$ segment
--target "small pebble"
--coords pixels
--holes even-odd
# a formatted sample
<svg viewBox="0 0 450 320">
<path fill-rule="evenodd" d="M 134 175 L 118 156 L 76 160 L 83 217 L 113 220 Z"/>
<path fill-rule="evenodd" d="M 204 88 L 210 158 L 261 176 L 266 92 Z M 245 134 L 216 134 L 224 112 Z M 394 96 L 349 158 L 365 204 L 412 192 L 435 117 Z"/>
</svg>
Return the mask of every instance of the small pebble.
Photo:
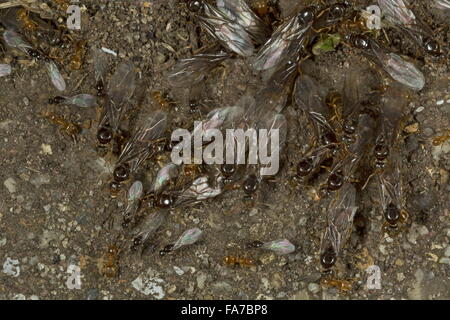
<svg viewBox="0 0 450 320">
<path fill-rule="evenodd" d="M 182 275 L 185 273 L 182 269 L 176 266 L 173 266 L 174 269 L 176 274 L 181 276 Z"/>
<path fill-rule="evenodd" d="M 20 275 L 20 270 L 19 261 L 16 259 L 12 259 L 8 257 L 7 258 L 3 265 L 3 273 L 4 273 L 10 276 L 17 277 Z"/>
<path fill-rule="evenodd" d="M 404 265 L 404 261 L 400 259 L 396 259 L 395 263 L 396 265 L 401 267 L 402 266 Z"/>
<path fill-rule="evenodd" d="M 445 250 L 444 254 L 446 257 L 450 257 L 450 244 Z"/>
<path fill-rule="evenodd" d="M 432 128 L 426 127 L 428 128 L 423 129 L 423 134 L 425 137 L 429 137 L 433 136 L 434 132 Z"/>
<path fill-rule="evenodd" d="M 8 190 L 11 193 L 15 193 L 17 189 L 16 188 L 16 182 L 13 178 L 9 178 L 4 181 L 4 185 Z"/>
<path fill-rule="evenodd" d="M 43 154 L 47 155 L 51 155 L 53 154 L 51 145 L 47 144 L 42 144 L 41 147 Z"/>
<path fill-rule="evenodd" d="M 203 290 L 204 288 L 207 277 L 206 273 L 200 272 L 196 278 L 197 286 L 200 290 Z"/>
<path fill-rule="evenodd" d="M 425 235 L 429 234 L 429 232 L 426 226 L 421 226 L 418 231 L 421 236 L 425 236 Z"/>
<path fill-rule="evenodd" d="M 320 286 L 318 284 L 314 283 L 310 283 L 309 285 L 308 283 L 308 289 L 310 292 L 315 294 L 319 292 L 320 290 Z"/>
<path fill-rule="evenodd" d="M 97 300 L 99 295 L 99 293 L 97 289 L 93 288 L 94 289 L 89 289 L 87 293 L 86 299 L 89 300 Z"/>
</svg>

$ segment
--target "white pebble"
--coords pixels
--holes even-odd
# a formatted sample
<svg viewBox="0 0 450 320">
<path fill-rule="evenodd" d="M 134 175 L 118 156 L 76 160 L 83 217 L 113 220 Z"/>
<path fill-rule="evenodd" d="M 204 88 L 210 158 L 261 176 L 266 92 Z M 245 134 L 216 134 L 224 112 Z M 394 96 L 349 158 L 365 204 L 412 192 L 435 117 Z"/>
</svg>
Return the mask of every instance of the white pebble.
<svg viewBox="0 0 450 320">
<path fill-rule="evenodd" d="M 182 275 L 185 273 L 182 269 L 176 266 L 173 266 L 174 269 L 176 273 L 177 274 L 181 276 Z"/>
<path fill-rule="evenodd" d="M 43 154 L 50 155 L 54 154 L 52 153 L 52 149 L 51 145 L 42 143 L 41 147 Z"/>
<path fill-rule="evenodd" d="M 7 258 L 4 264 L 3 265 L 3 273 L 14 277 L 18 277 L 20 274 L 19 260 L 15 259 L 14 260 L 8 257 Z"/>
<path fill-rule="evenodd" d="M 132 282 L 132 286 L 138 291 L 145 295 L 150 295 L 150 294 L 156 298 L 156 299 L 160 299 L 164 298 L 165 294 L 162 286 L 158 284 L 165 282 L 161 279 L 157 278 L 150 278 L 144 277 L 141 275 Z"/>
</svg>

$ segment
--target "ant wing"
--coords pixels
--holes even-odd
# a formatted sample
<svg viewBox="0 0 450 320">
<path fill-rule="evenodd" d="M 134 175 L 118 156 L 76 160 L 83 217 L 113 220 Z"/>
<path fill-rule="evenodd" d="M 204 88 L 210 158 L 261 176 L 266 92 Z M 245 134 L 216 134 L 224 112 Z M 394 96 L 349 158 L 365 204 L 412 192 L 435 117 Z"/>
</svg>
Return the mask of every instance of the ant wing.
<svg viewBox="0 0 450 320">
<path fill-rule="evenodd" d="M 120 121 L 124 112 L 127 107 L 126 105 L 133 94 L 135 89 L 135 76 L 133 64 L 124 62 L 124 63 L 119 64 L 108 85 L 107 110 L 110 125 L 113 131 L 117 131 L 119 127 Z"/>
<path fill-rule="evenodd" d="M 166 220 L 168 215 L 168 210 L 160 210 L 153 213 L 147 213 L 129 232 L 129 236 L 132 237 L 133 241 L 132 249 L 136 248 L 140 244 L 145 244 L 156 232 Z"/>
<path fill-rule="evenodd" d="M 245 28 L 238 23 L 234 21 L 220 10 L 209 4 L 204 1 L 204 13 L 198 16 L 201 25 L 211 36 L 215 38 L 225 47 L 241 56 L 247 57 L 252 55 L 254 50 L 254 46 L 250 37 Z"/>
<path fill-rule="evenodd" d="M 331 244 L 337 256 L 349 235 L 353 224 L 353 220 L 357 210 L 356 201 L 356 188 L 351 184 L 347 182 L 337 194 L 334 200 L 330 204 L 327 217 L 328 225 L 324 237 L 324 244 L 331 243 Z"/>
<path fill-rule="evenodd" d="M 94 74 L 96 82 L 100 81 L 104 81 L 105 76 L 108 70 L 108 55 L 100 49 L 96 48 L 92 49 L 92 54 L 94 62 Z"/>
<path fill-rule="evenodd" d="M 308 23 L 304 24 L 300 22 L 297 16 L 293 16 L 276 29 L 269 40 L 261 47 L 253 63 L 253 67 L 257 70 L 265 70 L 276 66 L 280 63 L 293 59 L 307 43 L 308 36 L 308 32 L 311 28 L 312 24 L 312 20 Z"/>
<path fill-rule="evenodd" d="M 344 83 L 343 96 L 343 117 L 344 121 L 351 122 L 357 122 L 359 114 L 361 107 L 361 95 L 360 91 L 361 81 L 361 76 L 355 68 L 349 68 L 346 72 Z"/>
<path fill-rule="evenodd" d="M 157 194 L 161 193 L 167 186 L 169 183 L 177 178 L 180 172 L 180 167 L 170 162 L 159 170 L 155 178 L 152 186 L 151 191 Z"/>
<path fill-rule="evenodd" d="M 247 32 L 248 32 L 254 43 L 259 44 L 264 43 L 270 35 L 270 30 L 269 26 L 265 23 L 254 13 L 245 0 L 217 0 L 216 3 L 218 8 L 226 15 L 231 19 L 239 24 L 244 27 Z"/>
<path fill-rule="evenodd" d="M 168 84 L 173 87 L 189 87 L 203 80 L 205 76 L 222 62 L 230 56 L 229 54 L 222 52 L 212 54 L 198 54 L 186 59 L 179 60 L 172 68 L 167 77 Z"/>
<path fill-rule="evenodd" d="M 402 210 L 402 195 L 401 176 L 400 172 L 401 162 L 400 157 L 398 151 L 395 151 L 389 158 L 387 165 L 384 169 L 378 176 L 377 182 L 380 199 L 383 212 L 385 212 L 390 204 L 394 205 L 398 210 Z"/>
<path fill-rule="evenodd" d="M 33 48 L 29 43 L 22 39 L 22 37 L 16 32 L 12 30 L 6 29 L 3 34 L 3 38 L 6 44 L 11 47 L 14 48 L 18 49 L 27 54 L 29 54 L 29 50 Z"/>
<path fill-rule="evenodd" d="M 178 239 L 175 243 L 172 248 L 172 252 L 173 251 L 183 246 L 190 245 L 191 245 L 197 242 L 203 233 L 202 229 L 197 228 L 193 228 L 193 229 L 186 230 Z"/>
<path fill-rule="evenodd" d="M 371 48 L 379 65 L 381 66 L 383 70 L 389 74 L 393 79 L 415 91 L 421 91 L 425 85 L 425 78 L 422 72 L 413 64 L 405 60 L 400 56 L 382 47 L 378 44 L 375 41 L 371 40 Z"/>
<path fill-rule="evenodd" d="M 55 87 L 57 89 L 60 91 L 64 91 L 66 89 L 66 85 L 65 81 L 60 72 L 55 62 L 49 59 L 46 63 L 47 70 L 52 83 Z"/>
<path fill-rule="evenodd" d="M 120 155 L 117 166 L 119 166 L 124 163 L 129 163 L 131 171 L 130 173 L 135 171 L 140 165 L 154 150 L 151 145 L 157 140 L 161 138 L 165 130 L 167 123 L 167 115 L 163 112 L 156 112 L 148 117 L 145 121 L 144 124 L 135 131 L 130 139 L 125 146 Z"/>
<path fill-rule="evenodd" d="M 391 85 L 387 90 L 383 96 L 381 102 L 381 123 L 383 130 L 384 137 L 391 147 L 394 145 L 400 132 L 400 128 L 401 122 L 404 117 L 404 113 L 408 104 L 407 95 L 405 88 L 398 85 Z"/>
</svg>

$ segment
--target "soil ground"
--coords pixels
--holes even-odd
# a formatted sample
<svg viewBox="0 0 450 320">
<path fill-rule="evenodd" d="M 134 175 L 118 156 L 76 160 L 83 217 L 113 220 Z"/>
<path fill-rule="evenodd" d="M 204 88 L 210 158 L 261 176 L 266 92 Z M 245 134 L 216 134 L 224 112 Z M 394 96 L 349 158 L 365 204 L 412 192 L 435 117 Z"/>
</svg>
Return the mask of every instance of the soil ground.
<svg viewBox="0 0 450 320">
<path fill-rule="evenodd" d="M 109 247 L 121 235 L 121 229 L 104 222 L 119 215 L 125 204 L 124 196 L 111 200 L 107 185 L 111 178 L 111 169 L 96 153 L 97 110 L 65 106 L 50 106 L 46 101 L 58 94 L 49 81 L 42 63 L 28 64 L 29 58 L 13 58 L 8 50 L 4 58 L 12 62 L 12 75 L 0 78 L 0 267 L 0 299 L 450 299 L 450 287 L 449 153 L 450 141 L 436 147 L 432 144 L 433 138 L 444 134 L 450 127 L 450 79 L 448 55 L 440 59 L 428 57 L 416 60 L 426 78 L 426 88 L 412 96 L 406 123 L 409 132 L 403 132 L 401 145 L 403 186 L 406 208 L 413 224 L 394 238 L 381 232 L 383 222 L 374 183 L 369 184 L 359 207 L 366 225 L 363 236 L 353 233 L 336 267 L 336 278 L 350 280 L 353 288 L 347 292 L 320 284 L 319 247 L 329 200 L 313 201 L 309 191 L 291 179 L 301 142 L 302 129 L 297 125 L 298 111 L 290 105 L 284 112 L 289 119 L 289 145 L 285 167 L 274 182 L 262 188 L 258 203 L 250 207 L 244 202 L 242 192 L 232 192 L 222 197 L 173 211 L 166 222 L 156 234 L 148 251 L 142 257 L 123 249 L 118 256 L 119 272 L 117 277 L 106 277 L 99 272 Z M 214 42 L 196 27 L 196 22 L 180 1 L 91 1 L 83 0 L 82 30 L 73 33 L 86 41 L 88 47 L 106 47 L 118 53 L 118 58 L 111 57 L 111 66 L 126 59 L 132 60 L 141 75 L 135 100 L 143 114 L 161 107 L 149 96 L 155 89 L 167 93 L 176 104 L 172 111 L 174 127 L 186 125 L 193 117 L 189 112 L 189 100 L 198 101 L 202 114 L 221 106 L 232 105 L 244 94 L 255 94 L 261 85 L 260 75 L 251 69 L 245 59 L 235 58 L 227 60 L 222 67 L 212 72 L 200 86 L 192 89 L 173 89 L 164 85 L 164 73 L 177 59 L 189 57 L 195 50 Z M 309 65 L 315 76 L 327 88 L 338 90 L 342 89 L 343 71 L 348 66 L 360 67 L 367 75 L 365 86 L 372 89 L 382 86 L 379 76 L 363 58 L 344 46 L 339 46 L 336 51 L 315 57 Z M 80 70 L 62 69 L 68 86 L 66 94 L 87 93 L 95 94 L 92 58 L 88 53 Z M 448 13 L 426 6 L 427 1 L 415 1 L 415 7 L 436 32 L 435 37 L 449 48 Z M 244 243 L 254 240 L 268 241 L 287 237 L 296 247 L 296 252 L 286 256 L 277 256 L 269 252 L 241 249 Z M 199 227 L 205 232 L 202 241 L 161 258 L 158 253 L 162 247 L 174 241 L 185 229 Z M 84 126 L 76 144 L 40 115 L 44 110 L 50 110 Z M 241 255 L 256 260 L 257 266 L 231 268 L 221 263 L 227 254 Z M 368 289 L 366 268 L 376 264 L 381 270 L 381 289 Z M 81 289 L 71 289 L 66 285 L 69 265 L 81 267 Z M 409 55 L 415 54 L 414 44 L 405 39 L 403 44 L 392 45 L 395 51 Z M 282 14 L 287 16 L 298 1 L 280 0 Z M 144 185 L 148 188 L 157 166 L 141 174 Z M 392 40 L 403 37 L 394 31 L 387 30 Z"/>
</svg>

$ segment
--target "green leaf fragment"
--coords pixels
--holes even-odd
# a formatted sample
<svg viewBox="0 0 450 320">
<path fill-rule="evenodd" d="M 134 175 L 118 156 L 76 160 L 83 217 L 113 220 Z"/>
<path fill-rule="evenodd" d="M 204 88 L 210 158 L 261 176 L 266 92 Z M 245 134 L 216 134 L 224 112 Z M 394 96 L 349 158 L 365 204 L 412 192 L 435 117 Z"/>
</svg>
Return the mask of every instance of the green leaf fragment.
<svg viewBox="0 0 450 320">
<path fill-rule="evenodd" d="M 329 52 L 334 50 L 340 42 L 341 40 L 341 35 L 338 33 L 334 34 L 330 34 L 326 35 L 313 46 L 312 51 L 315 56 L 319 55 L 323 53 Z"/>
</svg>

